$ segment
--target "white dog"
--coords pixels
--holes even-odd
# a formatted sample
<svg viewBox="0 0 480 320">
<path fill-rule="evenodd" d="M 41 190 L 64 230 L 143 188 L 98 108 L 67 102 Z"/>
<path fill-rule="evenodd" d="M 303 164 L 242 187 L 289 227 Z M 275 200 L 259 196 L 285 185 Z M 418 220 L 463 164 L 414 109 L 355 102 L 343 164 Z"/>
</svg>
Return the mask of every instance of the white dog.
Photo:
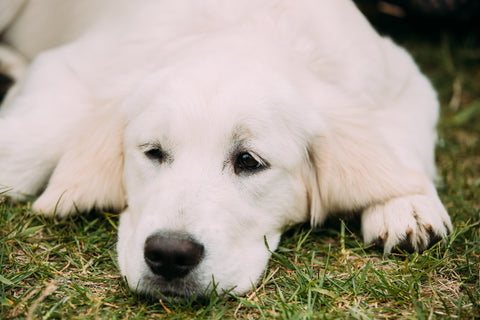
<svg viewBox="0 0 480 320">
<path fill-rule="evenodd" d="M 313 226 L 321 224 L 327 216 L 341 212 L 361 213 L 364 241 L 383 245 L 385 253 L 399 247 L 420 252 L 452 231 L 451 221 L 434 188 L 434 146 L 438 105 L 434 91 L 407 53 L 387 39 L 379 37 L 350 0 L 137 0 L 45 0 L 41 1 L 3 0 L 0 5 L 0 27 L 5 28 L 0 56 L 3 70 L 17 79 L 0 111 L 0 184 L 10 187 L 9 195 L 18 198 L 25 194 L 40 195 L 32 207 L 36 211 L 61 217 L 94 209 L 123 210 L 119 225 L 118 263 L 131 288 L 141 293 L 200 296 L 213 289 L 212 279 L 219 290 L 230 290 L 238 294 L 248 291 L 261 275 L 284 230 L 290 226 L 310 220 Z M 26 73 L 17 51 L 31 61 Z"/>
</svg>

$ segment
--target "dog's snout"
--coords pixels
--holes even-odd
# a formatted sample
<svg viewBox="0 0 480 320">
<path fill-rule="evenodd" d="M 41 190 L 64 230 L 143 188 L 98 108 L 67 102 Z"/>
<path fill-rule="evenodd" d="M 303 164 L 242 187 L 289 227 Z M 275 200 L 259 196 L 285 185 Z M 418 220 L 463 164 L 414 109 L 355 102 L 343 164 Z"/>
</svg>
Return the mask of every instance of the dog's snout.
<svg viewBox="0 0 480 320">
<path fill-rule="evenodd" d="M 176 232 L 170 232 L 166 233 L 161 233 L 150 236 L 145 242 L 144 253 L 144 258 L 147 264 L 153 273 L 162 276 L 165 280 L 169 281 L 176 278 L 181 278 L 185 276 L 199 264 L 203 257 L 204 253 L 204 247 L 196 241 L 191 238 L 188 234 Z"/>
</svg>

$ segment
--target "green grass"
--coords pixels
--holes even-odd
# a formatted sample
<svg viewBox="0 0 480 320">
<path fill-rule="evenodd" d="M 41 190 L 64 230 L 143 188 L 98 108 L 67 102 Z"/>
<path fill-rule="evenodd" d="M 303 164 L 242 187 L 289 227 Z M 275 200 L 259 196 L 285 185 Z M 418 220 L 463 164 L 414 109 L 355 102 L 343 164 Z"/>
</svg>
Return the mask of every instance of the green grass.
<svg viewBox="0 0 480 320">
<path fill-rule="evenodd" d="M 442 181 L 439 193 L 453 220 L 455 232 L 444 246 L 437 245 L 421 255 L 415 254 L 383 256 L 377 249 L 367 247 L 362 243 L 355 223 L 331 221 L 322 228 L 311 230 L 306 226 L 298 226 L 285 234 L 279 248 L 273 255 L 262 280 L 250 294 L 240 297 L 212 295 L 202 301 L 156 301 L 139 297 L 127 289 L 118 272 L 115 260 L 116 227 L 118 216 L 105 213 L 99 213 L 73 218 L 57 223 L 43 217 L 27 215 L 29 204 L 13 204 L 5 199 L 0 202 L 0 319 L 42 319 L 69 318 L 142 319 L 146 318 L 185 319 L 190 318 L 205 319 L 256 319 L 260 318 L 287 319 L 368 319 L 373 318 L 430 319 L 443 318 L 480 319 L 480 46 L 477 38 L 440 32 L 433 36 L 397 34 L 397 40 L 409 49 L 437 88 L 442 105 L 437 160 Z"/>
</svg>

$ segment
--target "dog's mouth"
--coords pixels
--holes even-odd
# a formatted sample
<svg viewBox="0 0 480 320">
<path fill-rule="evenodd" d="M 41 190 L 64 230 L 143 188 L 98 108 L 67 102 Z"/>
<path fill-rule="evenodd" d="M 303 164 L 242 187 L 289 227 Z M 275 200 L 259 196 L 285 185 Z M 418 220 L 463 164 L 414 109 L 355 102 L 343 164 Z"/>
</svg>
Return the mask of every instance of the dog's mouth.
<svg viewBox="0 0 480 320">
<path fill-rule="evenodd" d="M 150 272 L 142 277 L 143 282 L 142 291 L 143 295 L 164 300 L 187 301 L 201 299 L 209 295 L 213 291 L 215 291 L 214 284 L 205 287 L 201 285 L 194 274 L 194 273 L 182 278 L 167 281 L 160 276 L 155 275 Z"/>
</svg>

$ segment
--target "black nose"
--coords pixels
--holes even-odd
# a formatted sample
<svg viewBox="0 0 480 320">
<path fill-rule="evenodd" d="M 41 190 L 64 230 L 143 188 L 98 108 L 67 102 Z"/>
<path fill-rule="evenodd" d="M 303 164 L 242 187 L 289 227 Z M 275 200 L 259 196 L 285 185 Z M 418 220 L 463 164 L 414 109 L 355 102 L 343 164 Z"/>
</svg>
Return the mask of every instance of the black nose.
<svg viewBox="0 0 480 320">
<path fill-rule="evenodd" d="M 166 232 L 153 235 L 146 239 L 144 249 L 144 258 L 147 264 L 153 273 L 162 276 L 165 280 L 169 281 L 176 278 L 181 278 L 185 276 L 200 263 L 204 253 L 204 247 L 193 239 L 188 234 L 177 232 Z"/>
</svg>

